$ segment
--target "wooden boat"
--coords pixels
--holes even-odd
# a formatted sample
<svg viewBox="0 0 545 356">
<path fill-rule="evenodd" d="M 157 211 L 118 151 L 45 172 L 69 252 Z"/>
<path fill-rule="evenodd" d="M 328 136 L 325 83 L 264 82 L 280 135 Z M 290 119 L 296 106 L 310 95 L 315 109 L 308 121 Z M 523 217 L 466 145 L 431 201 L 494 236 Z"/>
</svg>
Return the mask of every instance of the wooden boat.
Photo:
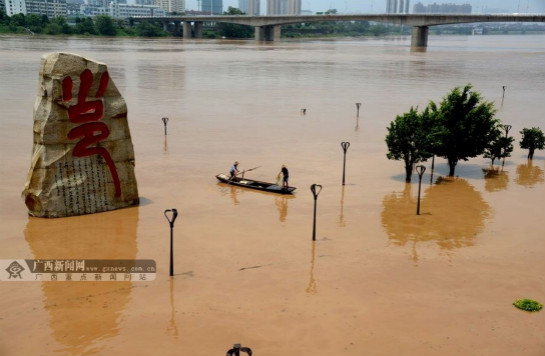
<svg viewBox="0 0 545 356">
<path fill-rule="evenodd" d="M 220 182 L 232 185 L 254 189 L 269 192 L 283 194 L 292 194 L 296 188 L 290 186 L 286 187 L 280 186 L 274 183 L 264 182 L 250 179 L 242 177 L 233 177 L 231 180 L 228 175 L 222 173 L 215 176 Z"/>
</svg>

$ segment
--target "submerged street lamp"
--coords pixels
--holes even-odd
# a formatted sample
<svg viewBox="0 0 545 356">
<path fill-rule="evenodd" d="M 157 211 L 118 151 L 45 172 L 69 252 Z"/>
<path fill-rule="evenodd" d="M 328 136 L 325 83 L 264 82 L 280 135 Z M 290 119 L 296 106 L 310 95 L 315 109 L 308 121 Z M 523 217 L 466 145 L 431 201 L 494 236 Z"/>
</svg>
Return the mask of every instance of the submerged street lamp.
<svg viewBox="0 0 545 356">
<path fill-rule="evenodd" d="M 357 103 L 355 104 L 357 108 L 357 116 L 359 119 L 359 114 L 360 108 L 362 104 L 361 103 Z"/>
<path fill-rule="evenodd" d="M 508 134 L 512 127 L 512 125 L 504 125 L 505 135 L 507 138 L 508 136 Z"/>
<path fill-rule="evenodd" d="M 177 209 L 172 208 L 174 209 L 169 209 L 164 211 L 164 214 L 169 223 L 170 227 L 170 265 L 169 276 L 174 276 L 173 257 L 173 233 L 174 223 L 178 215 Z"/>
<path fill-rule="evenodd" d="M 314 208 L 313 223 L 313 227 L 312 238 L 314 242 L 316 239 L 316 218 L 317 204 L 317 200 L 318 196 L 322 189 L 322 186 L 317 184 L 312 184 L 310 188 L 314 198 Z"/>
<path fill-rule="evenodd" d="M 418 174 L 419 178 L 418 198 L 417 205 L 417 215 L 420 215 L 420 203 L 421 185 L 422 177 L 426 169 L 425 166 L 421 165 L 415 167 Z"/>
<path fill-rule="evenodd" d="M 341 142 L 341 146 L 343 150 L 344 154 L 343 161 L 343 170 L 342 181 L 342 185 L 345 185 L 345 175 L 346 157 L 346 153 L 350 145 L 350 142 Z"/>
<path fill-rule="evenodd" d="M 163 117 L 162 120 L 164 124 L 164 128 L 165 136 L 167 135 L 167 124 L 169 120 L 169 118 L 167 117 Z"/>
</svg>

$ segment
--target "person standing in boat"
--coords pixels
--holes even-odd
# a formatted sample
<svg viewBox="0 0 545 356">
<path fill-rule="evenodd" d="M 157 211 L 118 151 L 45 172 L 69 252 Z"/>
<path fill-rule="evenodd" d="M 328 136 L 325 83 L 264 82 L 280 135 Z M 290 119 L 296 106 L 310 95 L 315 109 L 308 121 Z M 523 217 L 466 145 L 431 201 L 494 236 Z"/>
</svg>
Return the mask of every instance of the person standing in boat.
<svg viewBox="0 0 545 356">
<path fill-rule="evenodd" d="M 284 165 L 282 165 L 281 172 L 283 179 L 283 187 L 288 187 L 289 179 L 289 172 L 286 166 Z"/>
<path fill-rule="evenodd" d="M 239 172 L 238 168 L 239 162 L 237 161 L 235 161 L 233 165 L 231 167 L 229 172 L 230 174 L 230 179 L 233 179 Z"/>
</svg>

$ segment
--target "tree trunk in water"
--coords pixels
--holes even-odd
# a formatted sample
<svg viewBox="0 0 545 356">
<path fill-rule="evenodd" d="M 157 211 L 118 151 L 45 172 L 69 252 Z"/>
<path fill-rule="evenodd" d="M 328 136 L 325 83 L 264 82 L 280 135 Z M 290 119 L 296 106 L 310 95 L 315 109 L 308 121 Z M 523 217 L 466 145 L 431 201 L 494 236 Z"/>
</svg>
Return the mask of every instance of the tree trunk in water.
<svg viewBox="0 0 545 356">
<path fill-rule="evenodd" d="M 449 176 L 454 176 L 455 172 L 455 168 L 457 164 L 457 161 L 453 161 L 449 159 L 448 162 L 450 170 L 449 171 Z"/>
<path fill-rule="evenodd" d="M 406 163 L 405 167 L 406 173 L 406 183 L 410 183 L 411 182 L 412 172 L 412 165 L 407 165 Z"/>
<path fill-rule="evenodd" d="M 529 150 L 528 159 L 532 160 L 533 158 L 534 152 L 534 148 L 530 148 Z"/>
</svg>

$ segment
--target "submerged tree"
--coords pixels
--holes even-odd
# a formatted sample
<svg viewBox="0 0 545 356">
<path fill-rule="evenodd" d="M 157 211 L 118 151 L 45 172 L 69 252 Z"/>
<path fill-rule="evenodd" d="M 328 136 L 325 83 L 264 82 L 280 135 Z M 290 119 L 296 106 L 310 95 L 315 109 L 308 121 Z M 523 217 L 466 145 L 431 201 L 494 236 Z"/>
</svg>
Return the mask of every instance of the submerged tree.
<svg viewBox="0 0 545 356">
<path fill-rule="evenodd" d="M 449 166 L 449 176 L 454 176 L 456 166 L 459 160 L 463 160 L 483 154 L 497 136 L 500 124 L 495 117 L 496 111 L 492 102 L 483 101 L 480 93 L 471 90 L 473 85 L 469 84 L 462 88 L 457 87 L 444 97 L 438 107 L 432 100 L 429 105 L 430 112 L 434 119 L 434 135 L 436 143 L 433 149 L 434 154 L 447 159 Z"/>
<path fill-rule="evenodd" d="M 389 150 L 387 154 L 388 159 L 399 160 L 403 160 L 405 165 L 406 178 L 406 182 L 410 182 L 412 174 L 413 167 L 416 163 L 425 161 L 432 156 L 430 148 L 432 144 L 429 133 L 426 129 L 429 117 L 429 113 L 428 108 L 420 115 L 415 108 L 411 107 L 410 111 L 402 115 L 398 115 L 394 121 L 392 121 L 387 129 L 388 133 L 385 140 Z"/>
<path fill-rule="evenodd" d="M 488 147 L 484 151 L 483 157 L 491 159 L 491 165 L 494 165 L 494 161 L 497 159 L 500 160 L 504 158 L 510 157 L 512 152 L 514 148 L 513 143 L 515 139 L 512 137 L 502 135 L 498 127 L 496 135 L 497 135 L 490 143 Z"/>
<path fill-rule="evenodd" d="M 528 159 L 533 159 L 534 152 L 536 149 L 540 150 L 545 148 L 545 136 L 542 130 L 538 127 L 534 127 L 530 129 L 526 128 L 519 132 L 522 134 L 522 138 L 520 142 L 520 148 L 529 150 Z"/>
</svg>

